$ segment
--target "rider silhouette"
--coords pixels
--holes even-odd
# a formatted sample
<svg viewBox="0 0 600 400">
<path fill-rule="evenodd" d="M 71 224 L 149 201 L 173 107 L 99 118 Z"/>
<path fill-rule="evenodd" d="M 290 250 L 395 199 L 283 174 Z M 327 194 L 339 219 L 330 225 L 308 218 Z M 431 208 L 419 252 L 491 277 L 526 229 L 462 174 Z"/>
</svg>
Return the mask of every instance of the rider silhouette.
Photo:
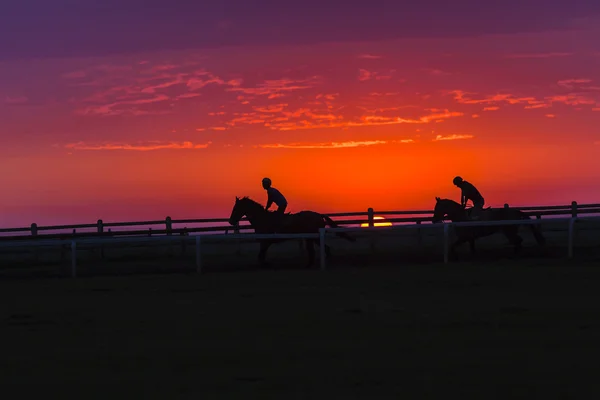
<svg viewBox="0 0 600 400">
<path fill-rule="evenodd" d="M 456 176 L 453 180 L 453 184 L 461 189 L 461 204 L 464 208 L 469 200 L 471 200 L 473 204 L 473 207 L 471 211 L 471 219 L 478 220 L 481 216 L 481 212 L 483 209 L 485 202 L 483 197 L 473 184 L 467 181 L 462 179 L 460 176 Z"/>
<path fill-rule="evenodd" d="M 271 179 L 267 178 L 263 178 L 262 182 L 262 186 L 267 192 L 268 198 L 265 210 L 269 209 L 274 202 L 278 207 L 275 213 L 278 217 L 278 223 L 281 224 L 284 214 L 288 204 L 286 199 L 280 191 L 270 185 L 272 185 Z"/>
</svg>

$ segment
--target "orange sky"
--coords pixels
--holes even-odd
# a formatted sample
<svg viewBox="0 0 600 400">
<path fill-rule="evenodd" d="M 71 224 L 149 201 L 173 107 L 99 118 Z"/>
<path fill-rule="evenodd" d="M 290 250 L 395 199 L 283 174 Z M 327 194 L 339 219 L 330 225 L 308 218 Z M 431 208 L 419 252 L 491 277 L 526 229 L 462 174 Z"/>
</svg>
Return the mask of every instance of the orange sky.
<svg viewBox="0 0 600 400">
<path fill-rule="evenodd" d="M 0 65 L 0 123 L 3 196 L 0 200 L 3 225 L 124 220 L 228 216 L 235 197 L 247 195 L 267 201 L 259 181 L 268 175 L 289 200 L 291 210 L 312 209 L 323 212 L 418 208 L 432 209 L 435 196 L 459 198 L 460 192 L 450 183 L 457 173 L 477 185 L 490 205 L 600 202 L 600 131 L 600 53 L 588 39 L 598 28 L 587 27 L 574 32 L 501 35 L 458 39 L 419 39 L 288 47 L 252 47 L 136 54 L 99 58 L 8 61 Z"/>
</svg>

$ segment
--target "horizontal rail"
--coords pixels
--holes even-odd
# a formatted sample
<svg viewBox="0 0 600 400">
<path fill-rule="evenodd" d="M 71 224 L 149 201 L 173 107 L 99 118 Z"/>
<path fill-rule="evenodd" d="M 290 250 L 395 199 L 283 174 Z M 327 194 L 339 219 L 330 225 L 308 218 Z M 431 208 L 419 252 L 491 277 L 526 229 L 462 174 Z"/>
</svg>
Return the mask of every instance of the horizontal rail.
<svg viewBox="0 0 600 400">
<path fill-rule="evenodd" d="M 9 242 L 0 242 L 0 247 L 16 247 L 21 245 L 34 247 L 64 245 L 76 242 L 81 245 L 90 244 L 161 242 L 193 242 L 198 236 L 202 241 L 221 240 L 254 240 L 269 239 L 273 240 L 294 239 L 319 239 L 319 233 L 267 234 L 244 233 L 242 234 L 226 234 L 190 235 L 184 236 L 170 235 L 120 237 L 101 237 L 53 239 L 41 240 L 33 242 L 28 240 Z M 480 227 L 522 225 L 536 225 L 554 222 L 600 221 L 600 217 L 578 217 L 574 218 L 558 218 L 550 220 L 536 219 L 493 221 L 448 222 L 424 225 L 420 224 L 401 225 L 385 227 L 365 227 L 361 228 L 355 227 L 323 228 L 325 233 L 349 233 L 354 232 L 371 233 L 415 229 L 442 229 L 446 226 L 461 227 Z"/>
<path fill-rule="evenodd" d="M 187 219 L 172 219 L 168 218 L 164 220 L 118 222 L 104 222 L 100 221 L 96 223 L 65 225 L 39 226 L 33 223 L 31 227 L 0 228 L 0 233 L 8 233 L 31 232 L 32 236 L 36 235 L 38 231 L 92 229 L 97 229 L 100 234 L 104 228 L 119 227 L 152 226 L 165 226 L 166 230 L 176 231 L 172 228 L 172 224 L 196 224 L 227 223 L 229 218 Z M 568 205 L 510 207 L 526 212 L 530 215 L 542 216 L 549 215 L 560 215 L 571 214 L 571 215 L 600 213 L 600 204 L 579 204 L 575 203 Z M 373 210 L 364 212 L 327 213 L 323 214 L 333 218 L 354 217 L 365 217 L 365 219 L 335 220 L 340 224 L 359 224 L 375 222 L 369 219 L 374 215 L 382 216 L 395 215 L 433 215 L 433 210 L 389 210 L 379 211 Z M 432 217 L 407 217 L 403 218 L 386 218 L 385 222 L 423 222 L 430 221 Z M 236 229 L 236 227 L 222 226 L 215 227 L 204 227 L 209 231 L 231 229 Z M 145 234 L 141 231 L 134 230 L 135 234 Z M 246 229 L 243 224 L 238 229 Z M 248 222 L 245 217 L 241 221 Z"/>
</svg>

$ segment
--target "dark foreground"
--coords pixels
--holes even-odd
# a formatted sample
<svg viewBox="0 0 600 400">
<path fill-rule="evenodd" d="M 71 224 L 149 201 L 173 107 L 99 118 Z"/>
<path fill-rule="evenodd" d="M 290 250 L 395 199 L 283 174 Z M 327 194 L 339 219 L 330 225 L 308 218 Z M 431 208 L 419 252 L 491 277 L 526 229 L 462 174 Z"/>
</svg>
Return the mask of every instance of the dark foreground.
<svg viewBox="0 0 600 400">
<path fill-rule="evenodd" d="M 4 399 L 63 397 L 93 399 L 119 398 L 152 399 L 234 399 L 465 398 L 598 398 L 597 367 L 600 356 L 600 266 L 596 261 L 569 265 L 564 261 L 528 260 L 513 264 L 506 260 L 485 265 L 465 264 L 322 271 L 260 271 L 195 275 L 176 274 L 72 279 L 20 280 L 0 282 L 1 360 L 0 380 Z"/>
</svg>

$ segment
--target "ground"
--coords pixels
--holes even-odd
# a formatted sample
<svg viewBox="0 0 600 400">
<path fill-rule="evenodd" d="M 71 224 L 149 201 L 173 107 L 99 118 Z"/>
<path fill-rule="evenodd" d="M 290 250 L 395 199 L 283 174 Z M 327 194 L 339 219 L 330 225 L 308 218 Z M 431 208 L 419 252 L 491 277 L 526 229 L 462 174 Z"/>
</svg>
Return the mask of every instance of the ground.
<svg viewBox="0 0 600 400">
<path fill-rule="evenodd" d="M 600 346 L 600 269 L 597 261 L 531 259 L 440 264 L 339 268 L 326 271 L 285 270 L 269 271 L 151 274 L 70 279 L 13 279 L 0 281 L 2 349 L 0 379 L 4 398 L 31 398 L 52 393 L 52 397 L 105 399 L 109 396 L 150 399 L 181 398 L 207 399 L 392 398 L 595 398 L 600 392 L 596 380 Z"/>
</svg>

